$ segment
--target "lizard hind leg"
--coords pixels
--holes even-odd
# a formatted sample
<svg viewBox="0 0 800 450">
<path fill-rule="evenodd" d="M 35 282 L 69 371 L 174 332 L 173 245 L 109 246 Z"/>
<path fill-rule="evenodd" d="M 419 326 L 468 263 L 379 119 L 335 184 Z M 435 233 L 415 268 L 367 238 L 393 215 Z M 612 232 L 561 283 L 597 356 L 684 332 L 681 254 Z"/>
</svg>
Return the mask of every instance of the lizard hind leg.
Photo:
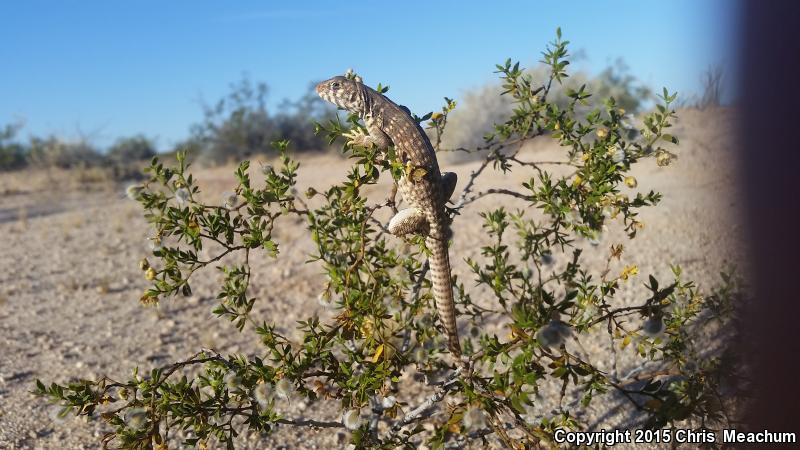
<svg viewBox="0 0 800 450">
<path fill-rule="evenodd" d="M 429 230 L 428 220 L 422 212 L 415 208 L 408 208 L 400 211 L 391 219 L 387 229 L 394 235 L 400 237 L 410 234 L 417 234 L 426 235 Z"/>
</svg>

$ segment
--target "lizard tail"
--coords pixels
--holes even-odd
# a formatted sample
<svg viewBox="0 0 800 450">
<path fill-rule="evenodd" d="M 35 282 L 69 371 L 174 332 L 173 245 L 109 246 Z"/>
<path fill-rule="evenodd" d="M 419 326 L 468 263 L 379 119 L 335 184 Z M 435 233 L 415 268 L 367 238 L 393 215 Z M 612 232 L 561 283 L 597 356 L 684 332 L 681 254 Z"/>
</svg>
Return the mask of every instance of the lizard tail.
<svg viewBox="0 0 800 450">
<path fill-rule="evenodd" d="M 447 244 L 446 240 L 430 237 L 426 237 L 426 245 L 431 253 L 429 261 L 434 295 L 438 314 L 448 339 L 448 348 L 455 357 L 461 357 L 461 348 L 457 330 L 455 305 L 452 286 L 451 273 Z"/>
</svg>

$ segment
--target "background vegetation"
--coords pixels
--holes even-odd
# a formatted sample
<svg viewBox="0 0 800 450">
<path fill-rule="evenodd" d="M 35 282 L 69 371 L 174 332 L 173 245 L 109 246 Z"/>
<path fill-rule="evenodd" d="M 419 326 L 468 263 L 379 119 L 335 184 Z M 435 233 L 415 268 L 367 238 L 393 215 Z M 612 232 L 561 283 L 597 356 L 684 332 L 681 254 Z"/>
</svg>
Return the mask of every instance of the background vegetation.
<svg viewBox="0 0 800 450">
<path fill-rule="evenodd" d="M 311 81 L 307 94 L 296 100 L 285 99 L 274 112 L 268 110 L 266 104 L 269 89 L 266 83 L 253 81 L 244 75 L 241 80 L 230 85 L 228 94 L 215 102 L 202 105 L 203 121 L 190 125 L 188 138 L 166 152 L 164 156 L 173 155 L 178 148 L 190 149 L 187 157 L 205 165 L 215 165 L 239 161 L 268 153 L 271 141 L 290 140 L 295 152 L 323 151 L 330 150 L 329 144 L 314 133 L 311 124 L 328 120 L 334 116 L 335 110 L 316 96 Z M 110 168 L 117 179 L 136 178 L 139 166 L 156 154 L 155 141 L 143 135 L 121 137 L 107 149 L 98 148 L 87 139 L 67 140 L 55 135 L 22 137 L 24 123 L 6 124 L 0 132 L 0 171 L 18 170 L 30 167 L 44 168 L 49 167 L 69 168 L 90 167 Z M 592 75 L 585 72 L 576 72 L 552 88 L 549 97 L 554 105 L 563 108 L 571 101 L 567 93 L 582 86 L 599 98 L 613 97 L 620 108 L 625 111 L 625 125 L 633 130 L 636 115 L 655 101 L 653 90 L 629 73 L 624 61 L 620 59 L 598 74 Z M 449 117 L 448 132 L 441 141 L 445 148 L 472 147 L 480 146 L 486 133 L 513 111 L 514 101 L 507 96 L 499 95 L 504 90 L 499 82 L 492 82 L 463 92 L 458 107 Z M 677 98 L 676 106 L 703 109 L 720 105 L 723 72 L 719 66 L 709 68 L 702 76 L 705 91 L 699 96 Z M 541 64 L 525 71 L 535 83 L 541 83 L 548 79 L 549 67 Z M 578 104 L 575 117 L 585 117 L 591 108 Z M 479 157 L 460 152 L 448 157 L 462 159 Z"/>
</svg>

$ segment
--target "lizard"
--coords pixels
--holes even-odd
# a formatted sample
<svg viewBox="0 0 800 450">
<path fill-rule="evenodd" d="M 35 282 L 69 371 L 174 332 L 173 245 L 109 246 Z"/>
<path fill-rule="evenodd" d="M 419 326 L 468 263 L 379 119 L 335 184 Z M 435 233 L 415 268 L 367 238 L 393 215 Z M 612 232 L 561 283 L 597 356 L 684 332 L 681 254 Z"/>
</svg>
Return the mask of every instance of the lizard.
<svg viewBox="0 0 800 450">
<path fill-rule="evenodd" d="M 445 205 L 455 189 L 457 178 L 455 172 L 440 173 L 437 157 L 429 138 L 407 108 L 397 104 L 382 94 L 362 83 L 359 77 L 337 76 L 317 84 L 315 90 L 322 99 L 359 116 L 364 122 L 367 134 L 359 129 L 345 135 L 353 146 L 375 147 L 385 152 L 392 145 L 405 170 L 396 184 L 402 198 L 409 207 L 398 212 L 389 222 L 388 229 L 391 234 L 401 237 L 411 234 L 425 235 L 425 245 L 430 253 L 429 265 L 436 309 L 447 337 L 448 349 L 455 358 L 461 358 L 461 348 L 457 330 L 456 315 L 448 247 L 450 235 L 449 220 L 445 210 Z"/>
</svg>

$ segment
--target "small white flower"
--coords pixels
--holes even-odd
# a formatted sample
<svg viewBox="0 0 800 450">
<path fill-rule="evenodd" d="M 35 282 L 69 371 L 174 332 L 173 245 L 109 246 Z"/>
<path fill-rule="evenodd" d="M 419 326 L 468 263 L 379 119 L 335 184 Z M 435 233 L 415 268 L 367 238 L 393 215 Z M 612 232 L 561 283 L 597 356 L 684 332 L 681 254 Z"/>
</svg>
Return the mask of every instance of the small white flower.
<svg viewBox="0 0 800 450">
<path fill-rule="evenodd" d="M 620 121 L 620 125 L 624 128 L 629 131 L 633 131 L 638 132 L 634 124 L 635 118 L 631 113 L 627 113 L 623 115 Z"/>
<path fill-rule="evenodd" d="M 161 239 L 156 237 L 157 238 L 151 238 L 150 241 L 150 247 L 153 252 L 159 251 L 163 249 L 162 241 Z"/>
<path fill-rule="evenodd" d="M 548 324 L 540 328 L 536 333 L 536 337 L 540 344 L 546 347 L 556 347 L 564 343 L 570 332 L 569 328 L 564 323 L 559 320 L 551 320 Z"/>
<path fill-rule="evenodd" d="M 381 402 L 381 406 L 385 409 L 391 408 L 392 407 L 396 404 L 396 400 L 395 396 L 391 395 L 382 398 Z"/>
<path fill-rule="evenodd" d="M 319 305 L 325 308 L 327 308 L 331 306 L 330 302 L 329 302 L 323 294 L 319 294 L 317 298 L 317 301 Z"/>
<path fill-rule="evenodd" d="M 137 184 L 132 184 L 126 187 L 126 196 L 132 200 L 137 201 L 141 198 L 141 194 L 144 189 L 143 185 Z"/>
<path fill-rule="evenodd" d="M 241 386 L 241 378 L 234 372 L 229 372 L 225 374 L 224 379 L 225 384 L 227 385 L 229 389 L 235 389 Z"/>
<path fill-rule="evenodd" d="M 642 326 L 642 331 L 647 335 L 651 337 L 658 337 L 663 333 L 665 329 L 665 325 L 660 315 L 652 315 L 645 320 Z"/>
<path fill-rule="evenodd" d="M 138 429 L 142 427 L 145 423 L 147 418 L 147 411 L 143 408 L 134 408 L 127 411 L 124 417 L 124 421 L 127 427 L 133 429 Z"/>
<path fill-rule="evenodd" d="M 272 165 L 268 164 L 262 164 L 261 167 L 261 171 L 263 175 L 268 176 L 272 173 L 273 173 L 274 169 L 273 169 Z"/>
<path fill-rule="evenodd" d="M 626 155 L 625 151 L 621 148 L 617 147 L 612 155 L 612 161 L 617 164 L 624 162 Z"/>
<path fill-rule="evenodd" d="M 477 407 L 471 406 L 464 414 L 462 420 L 464 427 L 469 430 L 477 430 L 482 429 L 486 427 L 486 419 L 485 414 L 481 409 Z"/>
<path fill-rule="evenodd" d="M 275 389 L 276 395 L 277 395 L 285 400 L 289 400 L 289 398 L 293 395 L 295 390 L 294 386 L 290 381 L 285 378 L 281 378 L 276 384 Z"/>
<path fill-rule="evenodd" d="M 223 204 L 225 208 L 229 209 L 233 209 L 238 205 L 239 199 L 236 193 L 232 192 L 226 192 L 223 196 Z"/>
<path fill-rule="evenodd" d="M 362 420 L 359 409 L 350 409 L 343 414 L 342 421 L 346 428 L 352 431 L 356 430 L 362 425 Z"/>
<path fill-rule="evenodd" d="M 175 198 L 177 202 L 181 205 L 185 204 L 189 201 L 190 197 L 190 193 L 188 189 L 182 187 L 182 188 L 177 189 L 175 192 Z"/>
<path fill-rule="evenodd" d="M 261 382 L 256 387 L 254 390 L 254 394 L 255 398 L 258 403 L 262 408 L 266 408 L 271 401 L 273 400 L 274 396 L 273 386 L 269 383 Z"/>
</svg>

